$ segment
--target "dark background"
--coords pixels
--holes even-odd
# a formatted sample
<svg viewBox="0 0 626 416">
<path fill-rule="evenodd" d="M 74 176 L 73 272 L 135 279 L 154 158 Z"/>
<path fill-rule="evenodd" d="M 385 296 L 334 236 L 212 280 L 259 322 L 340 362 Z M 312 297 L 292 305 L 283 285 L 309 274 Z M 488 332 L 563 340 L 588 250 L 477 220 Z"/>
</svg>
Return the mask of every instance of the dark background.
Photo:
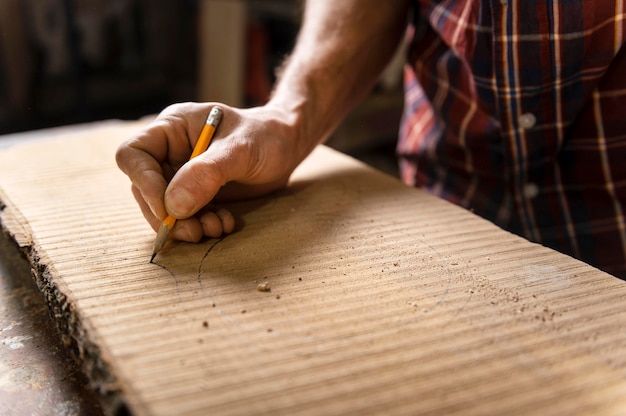
<svg viewBox="0 0 626 416">
<path fill-rule="evenodd" d="M 0 9 L 0 134 L 110 118 L 135 119 L 141 116 L 158 112 L 170 103 L 196 100 L 198 0 L 5 0 Z M 283 0 L 249 2 L 248 9 L 249 16 L 248 37 L 256 36 L 255 44 L 266 43 L 265 68 L 259 69 L 272 84 L 273 68 L 291 48 L 298 28 L 299 2 Z M 250 105 L 260 103 L 258 88 L 252 86 L 246 101 Z M 277 7 L 285 9 L 288 13 L 272 13 Z"/>
<path fill-rule="evenodd" d="M 169 104 L 184 101 L 198 101 L 199 2 L 208 0 L 3 0 L 0 4 L 0 135 L 64 125 L 108 119 L 136 119 L 149 114 L 156 114 Z M 267 98 L 274 80 L 274 71 L 292 48 L 300 23 L 302 8 L 302 0 L 245 0 L 247 17 L 244 26 L 246 44 L 243 106 L 262 104 Z M 402 103 L 401 85 L 396 81 L 384 88 L 379 87 L 365 103 L 355 110 L 329 141 L 331 146 L 360 158 L 390 173 L 395 174 L 394 147 Z"/>
</svg>

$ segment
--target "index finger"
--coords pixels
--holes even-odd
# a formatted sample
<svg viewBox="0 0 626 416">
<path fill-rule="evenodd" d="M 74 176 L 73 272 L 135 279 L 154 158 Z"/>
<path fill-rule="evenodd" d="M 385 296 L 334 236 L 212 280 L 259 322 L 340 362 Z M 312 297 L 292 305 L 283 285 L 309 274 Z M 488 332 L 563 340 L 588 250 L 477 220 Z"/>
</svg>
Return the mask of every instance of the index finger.
<svg viewBox="0 0 626 416">
<path fill-rule="evenodd" d="M 164 207 L 163 198 L 168 181 L 174 174 L 188 159 L 192 145 L 190 139 L 203 124 L 192 122 L 194 110 L 200 110 L 201 104 L 187 103 L 170 106 L 166 109 L 146 128 L 141 132 L 121 145 L 118 149 L 116 155 L 116 160 L 119 167 L 129 178 L 156 217 L 163 219 L 167 214 Z"/>
</svg>

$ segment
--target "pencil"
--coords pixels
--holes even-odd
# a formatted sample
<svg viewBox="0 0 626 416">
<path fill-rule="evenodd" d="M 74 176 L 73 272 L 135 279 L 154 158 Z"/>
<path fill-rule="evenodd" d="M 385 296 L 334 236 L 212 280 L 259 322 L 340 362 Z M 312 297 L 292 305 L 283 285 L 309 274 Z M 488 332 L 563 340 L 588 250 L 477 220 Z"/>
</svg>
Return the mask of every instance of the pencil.
<svg viewBox="0 0 626 416">
<path fill-rule="evenodd" d="M 205 151 L 208 147 L 212 139 L 216 129 L 223 115 L 223 111 L 219 106 L 214 106 L 210 112 L 207 118 L 204 126 L 195 145 L 189 160 L 193 159 Z M 163 221 L 159 229 L 154 243 L 152 256 L 149 263 L 152 263 L 157 254 L 164 246 L 170 233 L 176 222 L 176 219 L 170 215 L 168 215 Z"/>
</svg>

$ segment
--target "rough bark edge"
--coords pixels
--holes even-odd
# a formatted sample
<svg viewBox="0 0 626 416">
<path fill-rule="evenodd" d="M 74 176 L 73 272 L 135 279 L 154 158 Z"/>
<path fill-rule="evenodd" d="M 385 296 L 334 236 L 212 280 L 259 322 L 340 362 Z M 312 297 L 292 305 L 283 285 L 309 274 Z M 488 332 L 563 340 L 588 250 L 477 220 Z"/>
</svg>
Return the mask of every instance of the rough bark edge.
<svg viewBox="0 0 626 416">
<path fill-rule="evenodd" d="M 31 274 L 47 305 L 48 312 L 57 329 L 63 343 L 88 379 L 91 387 L 99 396 L 104 412 L 113 416 L 123 416 L 132 414 L 123 396 L 119 383 L 107 364 L 102 358 L 99 347 L 93 342 L 83 324 L 80 316 L 75 307 L 54 281 L 49 265 L 42 261 L 35 242 L 21 246 L 14 235 L 6 224 L 5 216 L 9 215 L 6 203 L 0 198 L 0 229 L 17 247 L 31 267 Z"/>
</svg>

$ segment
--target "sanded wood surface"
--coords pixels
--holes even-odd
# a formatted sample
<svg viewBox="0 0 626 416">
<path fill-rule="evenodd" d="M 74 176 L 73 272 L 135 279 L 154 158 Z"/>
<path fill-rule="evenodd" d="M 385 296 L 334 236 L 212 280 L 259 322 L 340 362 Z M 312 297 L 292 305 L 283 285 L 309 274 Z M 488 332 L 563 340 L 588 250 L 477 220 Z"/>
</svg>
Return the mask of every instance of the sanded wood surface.
<svg viewBox="0 0 626 416">
<path fill-rule="evenodd" d="M 2 226 L 28 252 L 42 290 L 62 331 L 71 339 L 89 377 L 106 397 L 109 412 L 127 409 L 136 415 L 353 414 L 624 414 L 626 410 L 626 283 L 573 259 L 511 235 L 468 212 L 404 185 L 322 146 L 296 171 L 288 188 L 270 197 L 230 205 L 242 226 L 234 235 L 197 244 L 171 243 L 149 264 L 154 233 L 143 219 L 131 195 L 127 178 L 115 168 L 114 149 L 139 126 L 120 123 L 52 140 L 25 144 L 0 152 L 0 193 Z M 265 282 L 270 291 L 257 290 Z"/>
</svg>

